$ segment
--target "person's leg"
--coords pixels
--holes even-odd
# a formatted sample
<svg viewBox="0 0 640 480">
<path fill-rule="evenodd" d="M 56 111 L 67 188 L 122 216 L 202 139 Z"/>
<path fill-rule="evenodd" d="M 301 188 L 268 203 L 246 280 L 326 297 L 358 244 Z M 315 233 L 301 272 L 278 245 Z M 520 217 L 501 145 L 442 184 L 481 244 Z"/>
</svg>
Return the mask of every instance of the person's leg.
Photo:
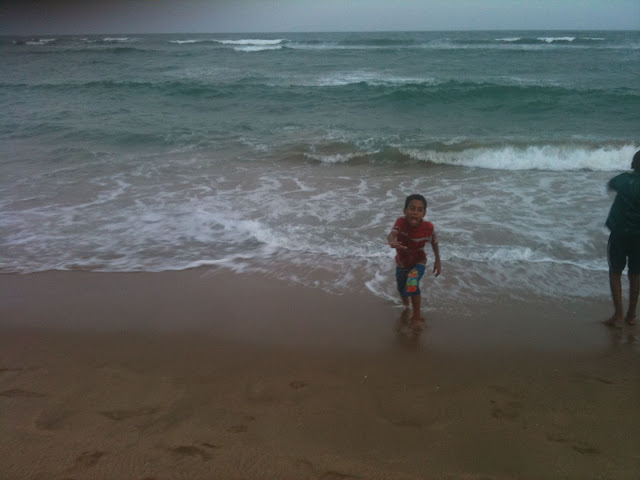
<svg viewBox="0 0 640 480">
<path fill-rule="evenodd" d="M 420 325 L 421 319 L 420 315 L 421 301 L 421 295 L 420 294 L 416 295 L 410 296 L 411 300 L 412 310 L 413 314 L 412 316 L 413 326 L 416 327 Z"/>
<path fill-rule="evenodd" d="M 614 312 L 613 316 L 604 322 L 607 325 L 613 326 L 623 319 L 623 315 L 621 273 L 609 271 L 609 280 L 611 292 L 614 308 Z"/>
<path fill-rule="evenodd" d="M 636 320 L 636 311 L 640 289 L 640 274 L 631 274 L 631 272 L 628 276 L 629 280 L 629 304 L 627 312 L 625 319 L 625 322 L 630 325 L 635 324 Z"/>
<path fill-rule="evenodd" d="M 628 269 L 629 287 L 629 303 L 625 321 L 627 324 L 632 325 L 636 323 L 636 311 L 640 288 L 640 234 L 630 236 L 628 247 Z"/>
<path fill-rule="evenodd" d="M 603 322 L 606 325 L 613 326 L 622 321 L 623 317 L 623 311 L 621 277 L 626 265 L 626 255 L 624 243 L 624 237 L 618 234 L 612 232 L 609 237 L 607 248 L 607 258 L 609 266 L 609 281 L 612 299 L 614 307 L 614 312 L 613 316 Z"/>
<path fill-rule="evenodd" d="M 422 321 L 420 314 L 421 302 L 421 294 L 419 286 L 420 282 L 425 270 L 425 265 L 419 264 L 414 266 L 409 272 L 407 278 L 406 289 L 407 295 L 411 297 L 412 313 L 412 321 L 414 329 L 418 329 Z"/>
<path fill-rule="evenodd" d="M 408 308 L 410 304 L 409 298 L 406 294 L 406 285 L 408 273 L 408 269 L 403 269 L 399 267 L 396 267 L 396 278 L 397 288 L 402 300 L 403 305 Z"/>
</svg>

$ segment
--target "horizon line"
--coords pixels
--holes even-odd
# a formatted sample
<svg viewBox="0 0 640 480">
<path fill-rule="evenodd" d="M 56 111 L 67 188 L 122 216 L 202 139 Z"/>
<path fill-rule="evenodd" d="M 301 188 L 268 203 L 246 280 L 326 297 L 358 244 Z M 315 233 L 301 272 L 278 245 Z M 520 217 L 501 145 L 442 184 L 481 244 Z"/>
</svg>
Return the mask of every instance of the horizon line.
<svg viewBox="0 0 640 480">
<path fill-rule="evenodd" d="M 124 31 L 116 32 L 51 32 L 29 33 L 0 33 L 0 36 L 31 36 L 54 35 L 201 35 L 254 34 L 317 34 L 340 33 L 391 33 L 395 32 L 412 33 L 466 32 L 560 32 L 606 32 L 610 31 L 619 32 L 638 32 L 639 30 L 620 28 L 560 28 L 542 29 L 538 28 L 524 29 L 511 29 L 507 28 L 485 29 L 476 28 L 464 29 L 455 29 L 450 29 L 419 30 L 409 29 L 351 30 L 311 30 L 271 31 L 250 30 L 244 31 L 214 31 L 208 32 L 204 31 L 194 32 L 185 31 L 159 32 L 136 32 L 132 31 L 128 32 Z"/>
</svg>

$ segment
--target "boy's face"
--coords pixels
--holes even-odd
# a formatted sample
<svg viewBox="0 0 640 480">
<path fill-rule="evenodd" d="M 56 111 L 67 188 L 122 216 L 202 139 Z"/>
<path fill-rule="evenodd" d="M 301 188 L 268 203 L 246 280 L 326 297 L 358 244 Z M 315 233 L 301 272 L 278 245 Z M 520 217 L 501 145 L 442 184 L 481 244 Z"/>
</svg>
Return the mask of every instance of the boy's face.
<svg viewBox="0 0 640 480">
<path fill-rule="evenodd" d="M 410 226 L 414 228 L 419 226 L 423 219 L 426 214 L 426 210 L 423 202 L 415 199 L 410 201 L 408 206 L 403 210 L 405 217 L 408 222 Z"/>
</svg>

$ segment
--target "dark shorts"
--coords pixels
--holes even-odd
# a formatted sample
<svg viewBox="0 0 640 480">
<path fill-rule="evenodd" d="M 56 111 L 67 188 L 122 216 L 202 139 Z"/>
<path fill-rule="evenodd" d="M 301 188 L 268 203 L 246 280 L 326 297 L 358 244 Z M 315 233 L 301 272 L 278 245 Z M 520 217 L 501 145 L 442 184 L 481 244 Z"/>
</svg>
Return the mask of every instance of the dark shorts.
<svg viewBox="0 0 640 480">
<path fill-rule="evenodd" d="M 402 297 L 406 297 L 420 295 L 419 283 L 425 271 L 425 265 L 418 264 L 410 269 L 403 269 L 399 267 L 396 267 L 396 278 L 398 291 Z"/>
<path fill-rule="evenodd" d="M 609 266 L 609 270 L 614 273 L 622 273 L 628 264 L 628 272 L 633 275 L 640 274 L 640 235 L 636 234 L 628 234 L 617 232 L 612 232 L 609 237 L 607 248 L 607 255 Z"/>
</svg>

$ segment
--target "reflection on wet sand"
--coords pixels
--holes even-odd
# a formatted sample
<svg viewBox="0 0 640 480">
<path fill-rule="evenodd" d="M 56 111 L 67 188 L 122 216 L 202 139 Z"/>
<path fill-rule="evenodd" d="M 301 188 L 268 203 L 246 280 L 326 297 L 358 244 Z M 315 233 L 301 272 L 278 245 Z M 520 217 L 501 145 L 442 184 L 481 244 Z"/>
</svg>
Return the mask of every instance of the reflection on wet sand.
<svg viewBox="0 0 640 480">
<path fill-rule="evenodd" d="M 421 335 L 426 326 L 424 317 L 421 317 L 419 322 L 415 322 L 412 320 L 411 311 L 408 307 L 401 312 L 401 314 L 396 322 L 395 329 L 398 340 L 405 345 L 416 346 Z"/>
</svg>

